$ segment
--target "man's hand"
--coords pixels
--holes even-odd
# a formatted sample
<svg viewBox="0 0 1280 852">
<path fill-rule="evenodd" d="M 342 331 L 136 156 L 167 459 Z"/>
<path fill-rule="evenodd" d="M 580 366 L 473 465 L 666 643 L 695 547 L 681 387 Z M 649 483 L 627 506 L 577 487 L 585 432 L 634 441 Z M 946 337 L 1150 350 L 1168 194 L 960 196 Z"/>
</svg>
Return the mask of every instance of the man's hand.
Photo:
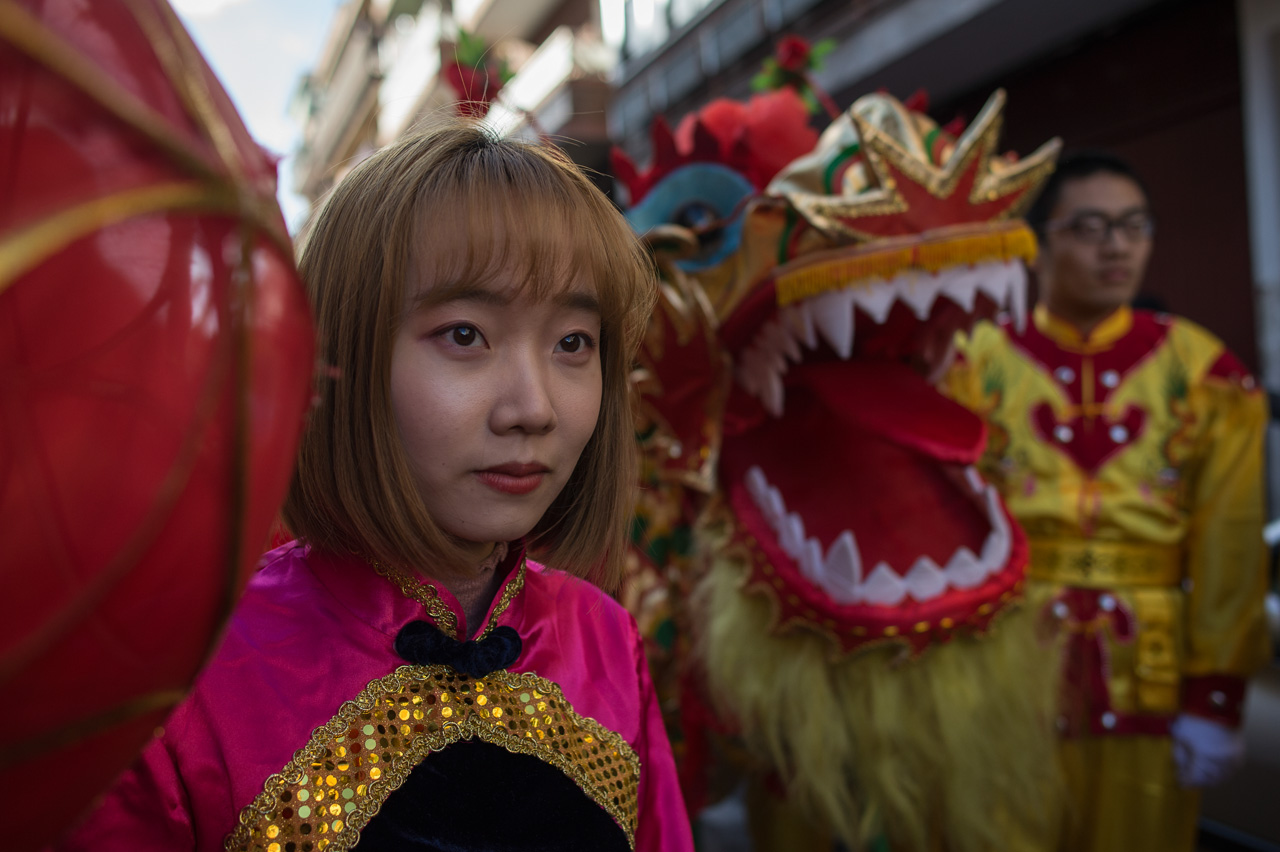
<svg viewBox="0 0 1280 852">
<path fill-rule="evenodd" d="M 1173 753 L 1178 768 L 1179 782 L 1183 787 L 1196 788 L 1215 785 L 1222 782 L 1237 770 L 1244 758 L 1244 745 L 1242 733 L 1219 722 L 1189 714 L 1180 714 L 1169 727 L 1173 740 Z"/>
</svg>

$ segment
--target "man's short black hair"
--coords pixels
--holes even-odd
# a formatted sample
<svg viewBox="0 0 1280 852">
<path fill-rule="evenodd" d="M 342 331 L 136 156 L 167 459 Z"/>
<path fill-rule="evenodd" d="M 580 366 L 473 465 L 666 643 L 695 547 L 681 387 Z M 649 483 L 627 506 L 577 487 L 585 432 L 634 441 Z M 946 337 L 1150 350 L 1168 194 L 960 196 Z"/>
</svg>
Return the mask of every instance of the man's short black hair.
<svg viewBox="0 0 1280 852">
<path fill-rule="evenodd" d="M 1113 154 L 1100 150 L 1081 150 L 1061 157 L 1056 169 L 1044 185 L 1042 191 L 1025 216 L 1028 223 L 1037 234 L 1043 237 L 1046 224 L 1061 195 L 1063 184 L 1069 181 L 1087 178 L 1100 173 L 1111 174 L 1130 179 L 1137 185 L 1149 202 L 1149 195 L 1146 184 L 1128 162 Z"/>
</svg>

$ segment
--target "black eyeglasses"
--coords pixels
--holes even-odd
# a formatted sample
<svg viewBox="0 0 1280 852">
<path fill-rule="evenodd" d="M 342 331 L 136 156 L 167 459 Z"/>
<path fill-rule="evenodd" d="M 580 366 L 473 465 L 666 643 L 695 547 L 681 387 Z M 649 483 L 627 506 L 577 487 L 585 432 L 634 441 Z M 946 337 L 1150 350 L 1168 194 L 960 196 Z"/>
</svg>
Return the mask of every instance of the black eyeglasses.
<svg viewBox="0 0 1280 852">
<path fill-rule="evenodd" d="M 1083 213 L 1068 219 L 1046 222 L 1046 230 L 1054 232 L 1063 231 L 1069 232 L 1080 242 L 1091 245 L 1100 245 L 1109 241 L 1113 230 L 1118 230 L 1129 243 L 1137 243 L 1151 239 L 1155 231 L 1155 221 L 1150 213 L 1143 211 L 1135 211 L 1114 219 L 1102 213 Z"/>
</svg>

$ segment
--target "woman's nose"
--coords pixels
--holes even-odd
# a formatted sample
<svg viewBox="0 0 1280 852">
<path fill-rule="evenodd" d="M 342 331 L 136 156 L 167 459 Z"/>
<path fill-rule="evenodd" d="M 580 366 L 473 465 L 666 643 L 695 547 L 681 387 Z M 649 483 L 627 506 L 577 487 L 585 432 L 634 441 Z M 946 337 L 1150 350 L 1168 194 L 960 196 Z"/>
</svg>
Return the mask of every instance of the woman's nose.
<svg viewBox="0 0 1280 852">
<path fill-rule="evenodd" d="M 513 359 L 502 382 L 499 397 L 495 402 L 492 418 L 494 432 L 500 433 L 518 431 L 533 434 L 542 434 L 550 431 L 557 425 L 549 365 L 534 357 L 521 356 Z"/>
</svg>

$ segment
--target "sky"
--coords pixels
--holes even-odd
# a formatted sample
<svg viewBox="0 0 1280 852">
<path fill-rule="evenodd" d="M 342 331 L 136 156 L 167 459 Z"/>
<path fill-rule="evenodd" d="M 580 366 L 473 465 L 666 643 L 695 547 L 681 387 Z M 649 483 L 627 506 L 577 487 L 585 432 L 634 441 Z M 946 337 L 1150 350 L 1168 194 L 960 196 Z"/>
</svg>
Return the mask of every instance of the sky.
<svg viewBox="0 0 1280 852">
<path fill-rule="evenodd" d="M 307 208 L 305 200 L 291 192 L 292 155 L 302 131 L 288 115 L 289 103 L 300 78 L 315 65 L 339 0 L 170 0 L 172 4 L 236 106 L 253 137 L 268 150 L 287 157 L 279 166 L 281 207 L 292 231 L 302 224 Z"/>
</svg>

